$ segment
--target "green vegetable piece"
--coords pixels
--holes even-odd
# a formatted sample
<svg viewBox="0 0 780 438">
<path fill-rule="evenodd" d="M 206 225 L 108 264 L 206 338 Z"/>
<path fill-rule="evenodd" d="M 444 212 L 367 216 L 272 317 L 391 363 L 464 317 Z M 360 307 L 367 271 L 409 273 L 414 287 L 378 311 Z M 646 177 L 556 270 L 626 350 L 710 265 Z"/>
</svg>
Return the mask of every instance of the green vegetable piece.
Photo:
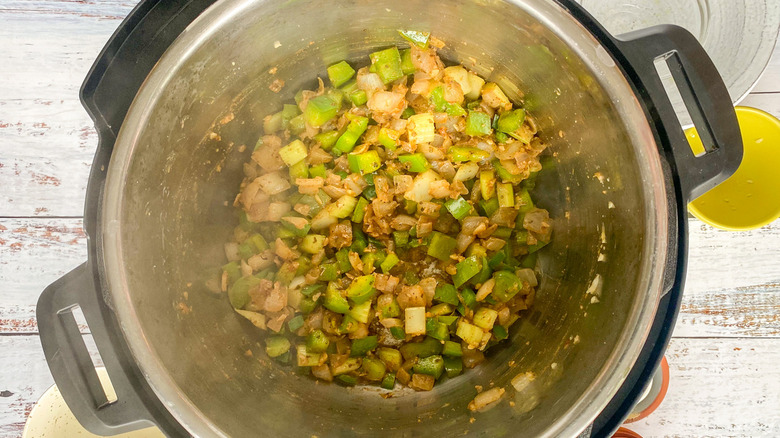
<svg viewBox="0 0 780 438">
<path fill-rule="evenodd" d="M 319 284 L 308 285 L 302 288 L 301 290 L 301 294 L 307 297 L 310 297 L 319 292 L 320 293 L 324 291 L 325 289 L 325 285 L 318 283 Z"/>
<path fill-rule="evenodd" d="M 491 269 L 496 269 L 506 258 L 506 252 L 502 249 L 503 250 L 499 251 L 488 259 L 488 264 Z"/>
<path fill-rule="evenodd" d="M 348 314 L 352 317 L 359 322 L 364 323 L 368 323 L 369 316 L 371 311 L 372 302 L 369 300 L 359 304 L 355 304 L 350 310 Z"/>
<path fill-rule="evenodd" d="M 342 219 L 346 218 L 347 216 L 351 215 L 357 203 L 357 199 L 348 195 L 344 195 L 334 202 L 326 207 L 331 215 L 337 218 Z"/>
<path fill-rule="evenodd" d="M 407 214 L 412 215 L 416 213 L 417 209 L 417 203 L 413 201 L 406 199 L 404 199 L 404 210 Z"/>
<path fill-rule="evenodd" d="M 474 325 L 483 329 L 483 330 L 490 331 L 493 327 L 498 315 L 498 312 L 492 309 L 485 307 L 481 307 L 476 311 L 474 315 L 473 320 Z"/>
<path fill-rule="evenodd" d="M 441 355 L 432 355 L 432 356 L 421 358 L 413 367 L 414 373 L 424 374 L 433 376 L 437 379 L 441 376 L 444 371 L 444 361 Z"/>
<path fill-rule="evenodd" d="M 304 113 L 305 122 L 314 127 L 319 127 L 336 116 L 341 107 L 341 103 L 336 101 L 332 97 L 325 95 L 321 95 L 309 100 Z"/>
<path fill-rule="evenodd" d="M 319 299 L 317 300 L 308 297 L 304 297 L 301 301 L 299 305 L 300 311 L 304 314 L 308 314 L 315 310 L 319 304 Z"/>
<path fill-rule="evenodd" d="M 436 318 L 428 318 L 426 321 L 426 334 L 431 337 L 438 340 L 443 341 L 449 340 L 449 329 L 447 325 L 438 321 Z"/>
<path fill-rule="evenodd" d="M 309 352 L 316 353 L 322 353 L 327 351 L 330 341 L 326 334 L 321 330 L 318 329 L 313 331 L 307 335 L 306 342 L 306 347 Z"/>
<path fill-rule="evenodd" d="M 503 340 L 507 338 L 508 338 L 508 332 L 506 328 L 500 325 L 494 325 L 493 330 L 493 334 L 498 341 Z"/>
<path fill-rule="evenodd" d="M 490 155 L 487 151 L 474 147 L 455 146 L 450 148 L 447 153 L 449 160 L 456 162 L 465 162 L 469 161 L 473 162 L 477 162 L 488 159 Z"/>
<path fill-rule="evenodd" d="M 420 48 L 427 49 L 430 37 L 430 33 L 426 32 L 407 30 L 398 30 L 399 34 L 410 43 L 415 45 Z"/>
<path fill-rule="evenodd" d="M 397 301 L 393 295 L 392 302 L 391 300 L 388 304 L 378 305 L 378 310 L 383 318 L 392 318 L 400 316 L 401 312 L 400 306 L 398 305 Z"/>
<path fill-rule="evenodd" d="M 424 172 L 430 168 L 430 165 L 425 157 L 422 153 L 415 153 L 413 154 L 407 154 L 398 156 L 398 161 L 402 163 L 407 165 L 409 171 L 419 173 Z"/>
<path fill-rule="evenodd" d="M 530 211 L 535 208 L 533 202 L 529 193 L 527 189 L 521 189 L 516 198 L 517 200 L 517 206 L 520 213 L 526 213 Z"/>
<path fill-rule="evenodd" d="M 492 272 L 488 264 L 487 259 L 484 255 L 480 255 L 481 265 L 480 272 L 471 279 L 471 283 L 476 285 L 481 284 L 491 278 Z"/>
<path fill-rule="evenodd" d="M 528 246 L 529 255 L 534 253 L 548 244 L 550 243 L 548 242 L 538 241 L 538 243 L 533 245 Z"/>
<path fill-rule="evenodd" d="M 250 302 L 249 290 L 257 286 L 261 280 L 252 276 L 238 278 L 228 291 L 228 295 L 232 306 L 237 309 L 242 309 Z"/>
<path fill-rule="evenodd" d="M 399 51 L 397 47 L 392 47 L 384 50 L 372 53 L 369 55 L 372 65 L 376 70 L 376 72 L 385 84 L 396 81 L 404 76 L 404 75 L 401 65 L 401 59 Z"/>
<path fill-rule="evenodd" d="M 497 192 L 499 204 L 499 207 L 514 207 L 514 195 L 513 188 L 512 184 L 508 183 L 498 183 L 497 186 Z"/>
<path fill-rule="evenodd" d="M 298 228 L 295 223 L 287 220 L 288 218 L 292 219 L 292 216 L 282 217 L 281 222 L 282 226 L 287 230 L 295 237 L 303 237 L 307 235 L 311 228 L 311 224 L 307 223 L 301 228 Z"/>
<path fill-rule="evenodd" d="M 472 110 L 469 110 L 466 122 L 464 133 L 471 136 L 482 136 L 492 134 L 491 120 L 489 115 L 484 113 Z"/>
<path fill-rule="evenodd" d="M 367 238 L 358 224 L 353 224 L 352 230 L 353 236 L 353 243 L 351 246 L 351 250 L 359 254 L 364 252 L 368 244 Z"/>
<path fill-rule="evenodd" d="M 377 355 L 386 365 L 388 370 L 392 371 L 396 371 L 402 366 L 403 358 L 399 350 L 392 348 L 383 347 L 377 349 Z"/>
<path fill-rule="evenodd" d="M 456 288 L 452 285 L 448 283 L 441 283 L 437 285 L 435 291 L 434 300 L 452 305 L 457 305 L 459 301 Z"/>
<path fill-rule="evenodd" d="M 323 306 L 328 309 L 334 312 L 338 313 L 345 314 L 349 312 L 349 304 L 346 298 L 341 295 L 339 290 L 329 284 L 325 292 L 323 300 Z"/>
<path fill-rule="evenodd" d="M 265 134 L 272 134 L 282 129 L 283 117 L 282 111 L 265 117 L 263 121 L 263 129 Z"/>
<path fill-rule="evenodd" d="M 322 361 L 323 357 L 321 353 L 315 353 L 308 351 L 306 345 L 298 345 L 296 348 L 297 365 L 300 367 L 311 367 L 320 365 Z"/>
<path fill-rule="evenodd" d="M 493 291 L 491 295 L 496 299 L 502 302 L 506 302 L 516 295 L 521 290 L 521 283 L 518 277 L 513 272 L 507 271 L 497 271 L 493 276 L 495 283 Z"/>
<path fill-rule="evenodd" d="M 392 327 L 390 330 L 392 336 L 397 339 L 402 340 L 404 340 L 406 336 L 404 331 L 403 328 L 399 327 Z"/>
<path fill-rule="evenodd" d="M 341 324 L 338 330 L 340 334 L 350 334 L 356 332 L 359 328 L 359 322 L 350 315 L 346 315 L 343 319 Z"/>
<path fill-rule="evenodd" d="M 306 128 L 305 124 L 306 122 L 305 116 L 302 114 L 291 119 L 288 124 L 288 128 L 293 135 L 297 135 L 303 132 Z"/>
<path fill-rule="evenodd" d="M 241 271 L 240 264 L 234 261 L 227 264 L 223 265 L 222 270 L 228 274 L 228 280 L 231 284 L 237 281 L 242 276 Z"/>
<path fill-rule="evenodd" d="M 521 127 L 525 119 L 525 111 L 522 109 L 516 109 L 514 110 L 505 112 L 499 116 L 496 125 L 496 129 L 501 132 L 511 135 Z"/>
<path fill-rule="evenodd" d="M 445 341 L 442 351 L 442 355 L 453 357 L 461 357 L 463 354 L 461 344 L 457 342 L 449 341 Z"/>
<path fill-rule="evenodd" d="M 468 344 L 472 348 L 476 348 L 481 344 L 484 333 L 483 329 L 467 322 L 462 318 L 458 323 L 456 331 L 456 335 Z"/>
<path fill-rule="evenodd" d="M 365 378 L 370 381 L 381 381 L 384 377 L 386 373 L 386 365 L 381 360 L 372 358 L 365 358 L 362 365 L 362 369 L 365 375 Z"/>
<path fill-rule="evenodd" d="M 290 331 L 294 333 L 295 332 L 301 328 L 304 324 L 304 320 L 302 316 L 303 315 L 297 315 L 291 319 L 288 323 L 288 327 Z"/>
<path fill-rule="evenodd" d="M 360 197 L 356 205 L 352 215 L 351 221 L 357 223 L 362 223 L 367 207 L 370 203 L 364 197 Z"/>
<path fill-rule="evenodd" d="M 279 155 L 288 167 L 290 167 L 304 160 L 308 156 L 308 151 L 304 143 L 300 140 L 297 139 L 283 147 L 279 151 Z"/>
<path fill-rule="evenodd" d="M 314 165 L 309 168 L 309 174 L 312 178 L 315 177 L 320 177 L 325 178 L 327 174 L 327 170 L 324 164 L 316 164 L 318 165 Z"/>
<path fill-rule="evenodd" d="M 245 241 L 238 246 L 238 253 L 241 259 L 247 259 L 256 254 L 257 252 L 255 247 L 249 242 Z"/>
<path fill-rule="evenodd" d="M 430 243 L 427 250 L 427 254 L 440 260 L 445 261 L 449 260 L 451 255 L 453 254 L 457 244 L 456 239 L 439 232 L 433 231 Z"/>
<path fill-rule="evenodd" d="M 342 383 L 349 386 L 353 386 L 357 384 L 357 378 L 353 376 L 345 374 L 336 377 L 337 380 Z"/>
<path fill-rule="evenodd" d="M 316 254 L 323 250 L 326 239 L 326 236 L 314 234 L 310 234 L 303 237 L 298 247 L 302 251 L 309 254 Z"/>
<path fill-rule="evenodd" d="M 409 107 L 407 107 L 402 113 L 401 118 L 403 119 L 407 119 L 412 116 L 416 114 L 416 113 L 413 108 Z"/>
<path fill-rule="evenodd" d="M 445 303 L 440 303 L 431 307 L 428 312 L 433 316 L 443 316 L 452 313 L 454 309 L 452 304 Z"/>
<path fill-rule="evenodd" d="M 374 280 L 374 275 L 363 275 L 355 278 L 347 289 L 346 293 L 350 300 L 352 300 L 355 304 L 359 304 L 371 299 L 375 294 L 377 290 L 373 288 Z"/>
<path fill-rule="evenodd" d="M 401 59 L 401 66 L 402 72 L 406 75 L 414 74 L 416 70 L 412 61 L 411 56 L 411 49 L 405 49 L 400 51 Z"/>
<path fill-rule="evenodd" d="M 450 326 L 453 324 L 458 320 L 458 316 L 454 315 L 441 315 L 436 318 L 440 321 L 448 326 Z"/>
<path fill-rule="evenodd" d="M 468 215 L 472 208 L 471 204 L 462 197 L 458 197 L 457 199 L 453 199 L 446 201 L 444 205 L 453 217 L 458 220 L 462 220 Z"/>
<path fill-rule="evenodd" d="M 340 136 L 339 132 L 335 130 L 320 133 L 314 136 L 314 140 L 320 143 L 321 149 L 328 151 L 333 147 Z"/>
<path fill-rule="evenodd" d="M 420 342 L 411 342 L 402 345 L 399 349 L 405 360 L 409 360 L 418 357 L 422 358 L 440 354 L 442 350 L 442 345 L 440 341 L 428 336 L 426 336 L 424 340 Z"/>
<path fill-rule="evenodd" d="M 391 253 L 386 256 L 384 261 L 379 265 L 383 273 L 388 274 L 392 269 L 392 268 L 398 264 L 400 260 L 395 253 Z"/>
<path fill-rule="evenodd" d="M 274 358 L 278 357 L 285 353 L 289 351 L 291 346 L 290 342 L 286 337 L 280 336 L 271 336 L 266 339 L 266 352 L 270 358 Z"/>
<path fill-rule="evenodd" d="M 363 90 L 356 90 L 348 94 L 348 97 L 352 103 L 356 106 L 366 105 L 368 98 L 367 93 Z"/>
<path fill-rule="evenodd" d="M 430 94 L 429 99 L 434 108 L 435 112 L 445 112 L 448 103 L 444 97 L 444 90 L 442 86 L 438 86 L 432 90 Z"/>
<path fill-rule="evenodd" d="M 368 125 L 368 117 L 354 116 L 343 133 L 338 139 L 334 147 L 334 151 L 341 153 L 347 153 L 352 151 L 361 135 L 364 133 Z"/>
<path fill-rule="evenodd" d="M 502 132 L 501 132 L 496 131 L 494 135 L 495 135 L 496 142 L 500 144 L 502 143 L 506 143 L 508 141 L 509 137 L 508 135 Z"/>
<path fill-rule="evenodd" d="M 353 339 L 350 352 L 350 357 L 361 357 L 366 355 L 370 351 L 374 350 L 378 345 L 378 341 L 377 336 L 369 336 L 359 339 Z"/>
<path fill-rule="evenodd" d="M 498 176 L 503 181 L 509 183 L 516 184 L 522 181 L 523 177 L 522 175 L 515 175 L 511 173 L 507 170 L 503 166 L 499 160 L 495 159 L 492 162 Z"/>
<path fill-rule="evenodd" d="M 396 247 L 403 247 L 407 245 L 409 241 L 409 233 L 406 231 L 395 231 L 397 232 L 393 232 L 393 237 Z"/>
<path fill-rule="evenodd" d="M 331 367 L 331 371 L 334 376 L 336 376 L 358 370 L 362 363 L 362 359 L 354 357 L 349 358 L 339 365 Z"/>
<path fill-rule="evenodd" d="M 443 361 L 444 363 L 444 369 L 446 374 L 448 378 L 452 378 L 457 376 L 461 374 L 463 370 L 463 363 L 461 359 L 456 357 L 444 357 Z"/>
<path fill-rule="evenodd" d="M 355 74 L 355 70 L 345 61 L 341 61 L 337 63 L 332 65 L 327 68 L 327 73 L 331 83 L 335 87 L 339 87 L 350 80 Z"/>
<path fill-rule="evenodd" d="M 336 263 L 330 262 L 332 263 L 325 263 L 321 264 L 320 269 L 320 274 L 317 280 L 324 281 L 334 281 L 338 278 L 339 272 L 338 267 Z"/>
<path fill-rule="evenodd" d="M 520 263 L 520 267 L 532 269 L 536 266 L 538 254 L 535 252 L 529 254 L 522 259 Z"/>
<path fill-rule="evenodd" d="M 378 139 L 379 143 L 383 145 L 387 150 L 394 152 L 397 148 L 398 141 L 400 136 L 400 132 L 384 127 L 379 130 Z"/>
<path fill-rule="evenodd" d="M 284 104 L 281 112 L 283 120 L 288 121 L 301 114 L 298 106 L 290 104 Z"/>
<path fill-rule="evenodd" d="M 348 272 L 352 269 L 351 264 L 349 260 L 349 248 L 343 248 L 336 252 L 336 257 L 339 270 L 342 273 Z"/>
<path fill-rule="evenodd" d="M 380 384 L 381 388 L 389 390 L 393 390 L 395 386 L 395 381 L 396 379 L 395 374 L 390 373 L 386 373 Z"/>
<path fill-rule="evenodd" d="M 348 159 L 350 171 L 364 175 L 372 173 L 379 169 L 381 166 L 381 160 L 376 150 L 370 150 L 363 153 L 357 154 L 349 154 Z"/>
<path fill-rule="evenodd" d="M 476 294 L 470 289 L 465 289 L 460 292 L 460 296 L 463 304 L 467 307 L 473 309 L 477 303 L 476 298 Z"/>
</svg>

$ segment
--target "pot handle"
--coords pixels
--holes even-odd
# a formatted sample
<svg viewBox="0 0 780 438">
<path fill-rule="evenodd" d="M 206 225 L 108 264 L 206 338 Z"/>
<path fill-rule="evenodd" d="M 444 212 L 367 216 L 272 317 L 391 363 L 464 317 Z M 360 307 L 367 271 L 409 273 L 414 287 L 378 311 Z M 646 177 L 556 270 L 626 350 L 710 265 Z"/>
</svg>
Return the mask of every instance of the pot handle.
<svg viewBox="0 0 780 438">
<path fill-rule="evenodd" d="M 107 326 L 104 318 L 100 317 L 101 308 L 97 301 L 100 294 L 95 286 L 96 281 L 88 264 L 84 263 L 50 285 L 43 291 L 37 303 L 36 316 L 41 342 L 50 371 L 66 403 L 80 423 L 91 432 L 100 435 L 113 435 L 155 425 L 152 414 L 145 406 L 137 392 L 138 382 L 123 367 L 121 357 L 113 350 L 110 337 L 117 334 L 118 328 Z M 81 308 L 93 338 L 97 344 L 117 397 L 115 401 L 109 400 L 104 391 L 73 313 L 77 307 Z"/>
<path fill-rule="evenodd" d="M 620 35 L 617 39 L 622 55 L 626 57 L 633 70 L 633 76 L 645 87 L 640 92 L 643 98 L 650 101 L 650 115 L 664 126 L 673 158 L 671 163 L 673 170 L 679 177 L 683 198 L 687 203 L 716 186 L 734 173 L 742 160 L 742 143 L 740 130 L 729 93 L 715 66 L 701 45 L 691 33 L 681 27 L 670 25 L 661 25 Z M 705 146 L 705 152 L 696 157 L 690 147 L 655 66 L 657 59 L 666 62 L 693 122 Z"/>
<path fill-rule="evenodd" d="M 139 89 L 149 73 L 166 50 L 188 25 L 216 0 L 142 0 L 123 21 L 111 37 L 92 66 L 81 87 L 80 96 L 83 105 L 94 121 L 101 140 L 101 147 L 106 146 L 113 148 L 113 144 L 127 112 Z"/>
</svg>

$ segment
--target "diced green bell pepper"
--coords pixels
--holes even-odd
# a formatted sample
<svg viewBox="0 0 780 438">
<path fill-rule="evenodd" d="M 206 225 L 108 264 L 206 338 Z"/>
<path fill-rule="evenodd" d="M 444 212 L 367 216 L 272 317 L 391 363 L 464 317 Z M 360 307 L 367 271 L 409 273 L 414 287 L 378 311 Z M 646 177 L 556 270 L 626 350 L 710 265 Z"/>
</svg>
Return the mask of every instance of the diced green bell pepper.
<svg viewBox="0 0 780 438">
<path fill-rule="evenodd" d="M 337 63 L 332 65 L 327 68 L 327 73 L 331 83 L 335 87 L 339 87 L 350 80 L 355 74 L 355 70 L 345 61 L 341 61 Z"/>
<path fill-rule="evenodd" d="M 461 359 L 456 357 L 444 357 L 444 369 L 446 374 L 448 378 L 452 378 L 457 376 L 461 374 L 463 369 L 463 363 Z"/>
<path fill-rule="evenodd" d="M 388 254 L 383 262 L 381 262 L 380 267 L 383 273 L 388 274 L 392 269 L 392 268 L 398 264 L 400 260 L 395 253 Z"/>
<path fill-rule="evenodd" d="M 314 136 L 314 140 L 320 143 L 321 148 L 327 151 L 331 149 L 336 143 L 340 135 L 339 131 L 335 130 L 331 130 L 333 131 L 328 131 L 317 134 Z"/>
<path fill-rule="evenodd" d="M 471 204 L 462 197 L 457 198 L 446 201 L 444 205 L 453 217 L 458 220 L 462 220 L 468 215 L 472 208 Z"/>
<path fill-rule="evenodd" d="M 442 355 L 453 357 L 461 357 L 463 354 L 461 344 L 457 342 L 451 341 L 445 341 L 442 351 Z"/>
<path fill-rule="evenodd" d="M 373 288 L 374 280 L 374 275 L 363 275 L 355 278 L 347 289 L 346 293 L 350 300 L 356 304 L 359 304 L 371 299 L 375 294 L 377 290 Z"/>
<path fill-rule="evenodd" d="M 525 119 L 525 111 L 522 109 L 515 109 L 515 110 L 504 112 L 499 117 L 496 124 L 496 129 L 501 132 L 511 135 L 521 127 Z"/>
<path fill-rule="evenodd" d="M 407 154 L 398 156 L 398 161 L 404 164 L 407 164 L 409 171 L 413 172 L 418 173 L 424 172 L 430 168 L 430 165 L 425 157 L 422 153 L 416 153 L 412 154 Z"/>
<path fill-rule="evenodd" d="M 410 43 L 413 44 L 422 49 L 427 49 L 430 37 L 430 33 L 426 32 L 407 30 L 398 30 L 399 34 Z"/>
<path fill-rule="evenodd" d="M 353 116 L 345 131 L 338 139 L 334 147 L 334 152 L 341 153 L 347 153 L 352 151 L 361 135 L 364 133 L 368 125 L 368 118 L 361 116 Z"/>
<path fill-rule="evenodd" d="M 404 75 L 401 65 L 401 59 L 399 51 L 397 47 L 393 47 L 380 51 L 374 52 L 369 55 L 372 65 L 375 68 L 376 72 L 385 84 L 395 81 L 403 77 Z"/>
<path fill-rule="evenodd" d="M 371 150 L 358 154 L 354 154 L 350 153 L 348 156 L 348 161 L 351 172 L 358 173 L 362 175 L 373 173 L 381 167 L 381 160 L 376 150 Z"/>
<path fill-rule="evenodd" d="M 440 260 L 447 261 L 454 252 L 457 244 L 456 239 L 435 230 L 432 234 L 431 240 L 427 250 L 427 254 Z"/>
<path fill-rule="evenodd" d="M 328 309 L 334 312 L 338 313 L 345 314 L 349 312 L 349 303 L 346 298 L 342 296 L 339 290 L 329 284 L 325 292 L 323 300 L 323 306 Z"/>
<path fill-rule="evenodd" d="M 490 155 L 487 151 L 474 147 L 454 146 L 449 148 L 447 154 L 449 159 L 455 162 L 465 162 L 469 161 L 473 162 L 477 162 L 488 159 Z"/>
<path fill-rule="evenodd" d="M 341 103 L 335 101 L 332 97 L 325 95 L 321 95 L 309 100 L 304 113 L 305 121 L 310 125 L 314 127 L 319 127 L 336 116 L 341 107 Z"/>
<path fill-rule="evenodd" d="M 414 364 L 413 369 L 415 373 L 424 374 L 433 376 L 437 379 L 441 376 L 444 370 L 444 361 L 441 355 L 432 355 L 418 360 L 418 362 Z"/>
<path fill-rule="evenodd" d="M 520 291 L 521 283 L 518 277 L 513 272 L 507 271 L 498 271 L 492 276 L 495 280 L 495 284 L 491 295 L 496 299 L 502 302 L 506 302 L 516 295 Z"/>
<path fill-rule="evenodd" d="M 368 337 L 357 339 L 353 339 L 350 352 L 350 357 L 361 357 L 366 355 L 370 351 L 374 350 L 378 345 L 378 341 L 377 336 L 366 336 Z"/>
<path fill-rule="evenodd" d="M 452 305 L 457 305 L 459 302 L 456 288 L 452 285 L 448 283 L 441 283 L 437 285 L 435 291 L 434 300 Z"/>
<path fill-rule="evenodd" d="M 466 122 L 464 133 L 471 136 L 482 136 L 492 134 L 491 120 L 489 115 L 485 113 L 472 110 L 469 110 Z"/>
<path fill-rule="evenodd" d="M 405 360 L 412 359 L 416 357 L 425 358 L 434 355 L 440 354 L 442 350 L 442 346 L 441 342 L 433 338 L 426 336 L 424 340 L 420 342 L 410 342 L 402 345 L 399 349 Z"/>
</svg>

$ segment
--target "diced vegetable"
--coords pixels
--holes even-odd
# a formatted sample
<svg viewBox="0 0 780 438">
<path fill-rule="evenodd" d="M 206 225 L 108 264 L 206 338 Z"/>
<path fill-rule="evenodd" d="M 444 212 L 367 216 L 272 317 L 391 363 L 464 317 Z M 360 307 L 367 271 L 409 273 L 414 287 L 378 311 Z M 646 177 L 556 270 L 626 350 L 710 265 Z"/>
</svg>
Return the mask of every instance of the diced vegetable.
<svg viewBox="0 0 780 438">
<path fill-rule="evenodd" d="M 309 234 L 304 236 L 299 246 L 300 250 L 309 254 L 316 254 L 320 252 L 324 248 L 326 237 L 322 235 L 313 234 Z"/>
<path fill-rule="evenodd" d="M 346 314 L 349 310 L 349 304 L 346 298 L 341 295 L 338 289 L 329 285 L 325 292 L 323 304 L 324 307 L 334 312 L 339 313 Z"/>
<path fill-rule="evenodd" d="M 455 219 L 460 220 L 464 219 L 468 214 L 471 211 L 472 207 L 464 198 L 459 197 L 445 202 L 445 206 Z"/>
<path fill-rule="evenodd" d="M 399 51 L 397 47 L 391 47 L 391 48 L 369 54 L 372 65 L 376 70 L 376 72 L 385 84 L 396 81 L 405 75 L 401 67 L 401 59 Z"/>
<path fill-rule="evenodd" d="M 453 253 L 457 243 L 455 239 L 440 232 L 433 231 L 430 243 L 428 247 L 427 254 L 441 260 L 447 261 Z"/>
<path fill-rule="evenodd" d="M 355 304 L 350 310 L 348 314 L 352 317 L 359 322 L 364 323 L 368 323 L 369 315 L 371 311 L 372 301 L 365 301 L 359 304 Z"/>
<path fill-rule="evenodd" d="M 336 102 L 330 96 L 322 95 L 309 100 L 308 104 L 304 113 L 305 122 L 314 127 L 319 127 L 336 116 L 341 106 L 340 102 Z"/>
<path fill-rule="evenodd" d="M 289 340 L 285 337 L 281 336 L 271 336 L 266 339 L 266 352 L 269 357 L 275 358 L 280 356 L 290 350 L 291 344 Z"/>
<path fill-rule="evenodd" d="M 380 267 L 383 273 L 389 273 L 393 267 L 397 265 L 400 260 L 395 253 L 388 254 L 383 262 L 381 262 Z"/>
<path fill-rule="evenodd" d="M 409 142 L 413 144 L 428 143 L 433 142 L 435 138 L 435 128 L 433 115 L 429 113 L 413 114 L 408 120 L 407 131 Z"/>
<path fill-rule="evenodd" d="M 350 352 L 350 357 L 358 357 L 365 356 L 368 352 L 373 350 L 377 347 L 378 343 L 377 336 L 367 336 L 367 337 L 353 340 Z"/>
<path fill-rule="evenodd" d="M 427 49 L 430 36 L 430 32 L 424 32 L 408 30 L 398 30 L 399 34 L 405 39 L 411 43 L 423 49 Z"/>
<path fill-rule="evenodd" d="M 444 361 L 442 356 L 437 355 L 433 355 L 420 359 L 413 367 L 415 373 L 430 375 L 437 379 L 440 377 L 444 370 Z"/>
<path fill-rule="evenodd" d="M 334 151 L 341 153 L 347 153 L 352 151 L 361 135 L 364 133 L 368 125 L 368 118 L 360 116 L 354 116 L 351 120 L 343 134 L 338 139 L 334 147 Z"/>
<path fill-rule="evenodd" d="M 481 344 L 483 336 L 485 332 L 479 327 L 469 323 L 461 319 L 458 323 L 456 331 L 456 335 L 468 344 L 470 349 L 477 348 Z"/>
<path fill-rule="evenodd" d="M 476 136 L 483 136 L 491 134 L 492 130 L 490 116 L 485 113 L 472 110 L 469 110 L 466 122 L 466 127 L 464 131 L 467 135 Z"/>
<path fill-rule="evenodd" d="M 496 282 L 492 295 L 494 297 L 500 301 L 505 302 L 512 298 L 520 291 L 521 286 L 519 278 L 513 273 L 509 271 L 497 271 L 493 277 Z"/>
<path fill-rule="evenodd" d="M 463 354 L 461 344 L 456 342 L 450 341 L 445 341 L 442 351 L 442 355 L 453 357 L 461 357 Z"/>
<path fill-rule="evenodd" d="M 328 67 L 327 70 L 328 76 L 332 85 L 335 87 L 339 87 L 350 80 L 355 74 L 355 70 L 345 61 L 341 61 Z"/>
<path fill-rule="evenodd" d="M 249 294 L 249 290 L 256 286 L 260 283 L 260 279 L 251 276 L 238 278 L 228 291 L 230 301 L 233 307 L 237 309 L 243 309 L 250 300 Z"/>
<path fill-rule="evenodd" d="M 376 150 L 371 150 L 358 154 L 348 154 L 350 169 L 351 171 L 363 175 L 375 172 L 377 170 L 381 167 L 381 160 Z"/>
<path fill-rule="evenodd" d="M 525 119 L 525 111 L 522 109 L 515 109 L 517 110 L 508 111 L 500 115 L 497 122 L 497 130 L 511 135 L 521 127 Z"/>
<path fill-rule="evenodd" d="M 463 363 L 460 358 L 450 357 L 444 357 L 443 361 L 444 365 L 444 369 L 446 374 L 448 378 L 452 378 L 457 376 L 461 374 L 463 370 Z"/>
<path fill-rule="evenodd" d="M 488 159 L 490 155 L 489 153 L 481 149 L 473 147 L 451 147 L 448 151 L 448 158 L 455 162 L 477 162 Z"/>
<path fill-rule="evenodd" d="M 279 150 L 279 155 L 288 167 L 290 167 L 304 160 L 308 156 L 308 151 L 305 144 L 300 140 L 297 139 Z"/>
<path fill-rule="evenodd" d="M 482 261 L 476 256 L 470 256 L 456 265 L 456 274 L 452 276 L 455 287 L 460 287 L 473 277 L 479 273 L 482 268 Z"/>
<path fill-rule="evenodd" d="M 485 307 L 481 307 L 475 312 L 473 320 L 475 325 L 487 331 L 493 330 L 492 329 L 495 321 L 498 315 L 498 312 L 492 309 Z"/>
<path fill-rule="evenodd" d="M 499 204 L 500 207 L 514 207 L 514 195 L 513 188 L 512 184 L 506 183 L 499 183 L 497 186 L 497 192 Z"/>
<path fill-rule="evenodd" d="M 381 360 L 372 358 L 365 358 L 363 361 L 362 368 L 364 373 L 367 380 L 372 381 L 382 381 L 386 373 L 386 366 Z"/>
<path fill-rule="evenodd" d="M 420 153 L 413 153 L 415 154 L 400 155 L 398 159 L 400 163 L 407 164 L 409 171 L 417 173 L 426 171 L 430 167 L 428 162 L 424 155 Z"/>
<path fill-rule="evenodd" d="M 411 335 L 416 335 L 425 334 L 426 330 L 425 307 L 410 307 L 405 309 L 405 333 Z"/>
</svg>

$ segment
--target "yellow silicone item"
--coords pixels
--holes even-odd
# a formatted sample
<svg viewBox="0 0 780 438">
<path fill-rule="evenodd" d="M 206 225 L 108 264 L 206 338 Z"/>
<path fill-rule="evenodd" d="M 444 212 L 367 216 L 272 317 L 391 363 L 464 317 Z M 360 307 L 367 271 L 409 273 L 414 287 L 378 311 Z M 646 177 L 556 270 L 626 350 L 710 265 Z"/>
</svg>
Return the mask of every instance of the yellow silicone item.
<svg viewBox="0 0 780 438">
<path fill-rule="evenodd" d="M 690 203 L 687 208 L 695 216 L 704 222 L 721 229 L 738 231 L 759 228 L 772 222 L 780 217 L 780 120 L 763 111 L 748 107 L 735 107 L 736 113 L 741 132 L 744 148 L 743 160 L 735 174 L 722 183 Z M 704 148 L 695 128 L 690 128 L 685 132 L 694 153 L 704 152 Z"/>
</svg>

